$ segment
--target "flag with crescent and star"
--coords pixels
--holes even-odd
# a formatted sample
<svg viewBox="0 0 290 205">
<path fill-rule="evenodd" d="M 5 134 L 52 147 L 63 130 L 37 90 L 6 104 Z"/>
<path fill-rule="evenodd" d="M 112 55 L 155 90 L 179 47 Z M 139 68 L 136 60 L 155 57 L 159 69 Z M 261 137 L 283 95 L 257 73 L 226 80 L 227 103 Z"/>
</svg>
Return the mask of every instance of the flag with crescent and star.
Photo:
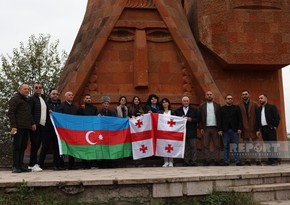
<svg viewBox="0 0 290 205">
<path fill-rule="evenodd" d="M 154 131 L 154 136 L 156 140 L 156 156 L 176 158 L 183 158 L 184 156 L 185 145 L 186 125 L 186 119 L 181 117 L 171 115 L 157 114 L 152 114 L 152 116 L 153 124 L 157 124 L 157 128 L 155 132 Z"/>
<path fill-rule="evenodd" d="M 152 125 L 151 114 L 145 114 L 145 115 L 130 119 L 130 128 L 132 144 L 133 159 L 137 159 L 149 157 L 154 155 L 154 151 L 153 146 L 154 148 L 153 139 L 153 132 Z"/>
<path fill-rule="evenodd" d="M 132 150 L 130 133 L 129 122 L 129 118 L 123 118 L 104 116 L 83 116 L 71 115 L 53 112 L 51 115 L 51 119 L 58 137 L 58 141 L 61 155 L 65 154 L 73 156 L 77 158 L 89 160 L 98 159 L 117 159 L 132 156 Z"/>
</svg>

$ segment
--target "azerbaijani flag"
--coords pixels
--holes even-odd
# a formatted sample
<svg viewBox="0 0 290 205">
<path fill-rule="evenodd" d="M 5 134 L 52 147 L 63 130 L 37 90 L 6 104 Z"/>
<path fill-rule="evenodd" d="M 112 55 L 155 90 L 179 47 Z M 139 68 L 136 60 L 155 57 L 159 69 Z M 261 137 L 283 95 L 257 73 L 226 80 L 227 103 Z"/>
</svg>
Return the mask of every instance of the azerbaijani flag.
<svg viewBox="0 0 290 205">
<path fill-rule="evenodd" d="M 65 154 L 73 156 L 77 158 L 89 160 L 98 159 L 115 159 L 132 156 L 132 149 L 129 124 L 129 119 L 105 116 L 83 116 L 71 115 L 54 112 L 51 115 L 51 119 L 55 129 L 58 139 L 60 154 Z"/>
</svg>

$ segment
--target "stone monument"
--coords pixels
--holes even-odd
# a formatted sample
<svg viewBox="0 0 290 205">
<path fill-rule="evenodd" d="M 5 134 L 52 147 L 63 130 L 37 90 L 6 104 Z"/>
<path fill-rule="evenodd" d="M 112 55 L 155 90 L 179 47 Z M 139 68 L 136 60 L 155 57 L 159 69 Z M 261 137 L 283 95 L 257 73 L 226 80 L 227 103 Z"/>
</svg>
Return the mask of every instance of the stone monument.
<svg viewBox="0 0 290 205">
<path fill-rule="evenodd" d="M 249 90 L 253 99 L 258 100 L 259 93 L 267 93 L 270 102 L 276 104 L 281 114 L 281 125 L 278 131 L 278 140 L 286 140 L 286 133 L 281 68 L 290 63 L 290 22 L 290 0 L 265 0 L 261 1 L 251 0 L 227 0 L 223 1 L 201 0 L 88 0 L 86 12 L 81 26 L 58 84 L 62 97 L 67 90 L 75 93 L 75 103 L 79 105 L 83 94 L 90 94 L 95 105 L 99 105 L 101 96 L 106 95 L 110 96 L 112 103 L 117 103 L 119 96 L 124 95 L 131 101 L 134 95 L 138 95 L 144 103 L 150 93 L 154 93 L 161 97 L 166 97 L 170 99 L 175 107 L 180 105 L 182 96 L 189 96 L 193 105 L 199 105 L 204 99 L 204 93 L 210 89 L 214 94 L 217 101 L 224 105 L 224 95 L 229 94 L 233 95 L 236 105 L 241 99 L 241 91 L 245 89 Z"/>
</svg>

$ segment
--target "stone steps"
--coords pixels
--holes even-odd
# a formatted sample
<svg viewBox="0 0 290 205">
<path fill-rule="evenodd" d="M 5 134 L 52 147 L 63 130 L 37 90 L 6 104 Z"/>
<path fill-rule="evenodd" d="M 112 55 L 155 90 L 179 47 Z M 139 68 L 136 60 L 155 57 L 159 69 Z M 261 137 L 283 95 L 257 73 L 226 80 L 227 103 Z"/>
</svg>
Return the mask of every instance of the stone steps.
<svg viewBox="0 0 290 205">
<path fill-rule="evenodd" d="M 290 173 L 277 173 L 275 174 L 262 174 L 258 176 L 260 177 L 252 178 L 255 176 L 250 176 L 246 179 L 240 179 L 216 181 L 216 191 L 227 192 L 232 192 L 230 191 L 247 193 L 251 194 L 256 201 L 263 202 L 275 201 L 284 200 L 290 200 L 290 177 L 287 175 Z"/>
</svg>

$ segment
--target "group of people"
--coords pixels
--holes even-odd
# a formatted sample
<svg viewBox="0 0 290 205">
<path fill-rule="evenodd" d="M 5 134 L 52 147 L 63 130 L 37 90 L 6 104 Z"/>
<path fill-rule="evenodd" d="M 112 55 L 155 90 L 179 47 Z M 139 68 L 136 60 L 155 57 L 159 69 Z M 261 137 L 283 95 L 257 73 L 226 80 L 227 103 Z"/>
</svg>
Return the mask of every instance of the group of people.
<svg viewBox="0 0 290 205">
<path fill-rule="evenodd" d="M 60 101 L 59 94 L 55 89 L 51 90 L 47 102 L 42 94 L 42 84 L 38 82 L 33 85 L 33 95 L 29 97 L 30 87 L 26 84 L 22 84 L 14 95 L 9 101 L 9 105 L 8 116 L 10 121 L 11 133 L 13 140 L 13 158 L 12 173 L 18 173 L 32 171 L 42 171 L 45 159 L 51 145 L 53 145 L 53 160 L 54 170 L 65 170 L 63 157 L 59 153 L 58 140 L 51 121 L 49 117 L 50 112 L 59 112 L 64 114 L 97 116 L 113 116 L 125 118 L 134 118 L 150 112 L 163 114 L 180 116 L 186 118 L 186 136 L 184 162 L 189 166 L 197 166 L 197 131 L 200 127 L 200 132 L 203 137 L 204 151 L 204 165 L 209 166 L 211 162 L 210 155 L 210 141 L 212 140 L 214 147 L 214 164 L 227 166 L 230 162 L 230 142 L 234 143 L 238 149 L 233 149 L 235 162 L 237 166 L 243 165 L 240 159 L 238 147 L 239 139 L 242 138 L 244 142 L 256 145 L 259 141 L 259 136 L 263 137 L 264 142 L 277 141 L 276 131 L 280 119 L 279 114 L 275 105 L 268 104 L 266 95 L 260 95 L 259 100 L 260 106 L 250 99 L 250 94 L 246 89 L 242 93 L 242 102 L 239 106 L 233 104 L 233 98 L 230 94 L 225 97 L 225 105 L 221 106 L 213 100 L 213 93 L 209 90 L 205 95 L 205 102 L 201 104 L 198 108 L 191 106 L 189 97 L 185 96 L 181 99 L 182 106 L 175 110 L 172 110 L 169 98 L 163 98 L 160 102 L 158 96 L 154 94 L 149 95 L 146 105 L 143 107 L 139 96 L 134 96 L 130 105 L 127 106 L 127 99 L 124 95 L 119 98 L 118 105 L 112 109 L 110 107 L 110 97 L 104 95 L 101 99 L 102 107 L 98 110 L 95 106 L 91 104 L 92 100 L 89 94 L 83 95 L 83 103 L 78 107 L 73 104 L 74 96 L 70 91 L 65 93 L 63 102 Z M 29 166 L 25 167 L 23 163 L 25 150 L 27 145 L 30 136 L 31 148 Z M 69 155 L 68 164 L 68 169 L 75 169 L 75 158 Z M 164 158 L 164 162 L 163 167 L 173 167 L 173 158 Z M 223 165 L 220 161 L 221 148 L 220 143 L 221 138 L 222 139 L 224 150 L 224 154 Z M 91 168 L 91 161 L 82 160 L 83 168 Z M 278 160 L 274 157 L 269 157 L 268 163 L 272 165 L 276 165 Z M 256 164 L 261 166 L 261 159 L 257 156 Z M 103 165 L 110 162 L 107 160 L 102 160 Z M 250 165 L 250 160 L 247 160 L 245 164 Z M 38 159 L 38 151 L 41 147 L 40 153 Z"/>
</svg>

